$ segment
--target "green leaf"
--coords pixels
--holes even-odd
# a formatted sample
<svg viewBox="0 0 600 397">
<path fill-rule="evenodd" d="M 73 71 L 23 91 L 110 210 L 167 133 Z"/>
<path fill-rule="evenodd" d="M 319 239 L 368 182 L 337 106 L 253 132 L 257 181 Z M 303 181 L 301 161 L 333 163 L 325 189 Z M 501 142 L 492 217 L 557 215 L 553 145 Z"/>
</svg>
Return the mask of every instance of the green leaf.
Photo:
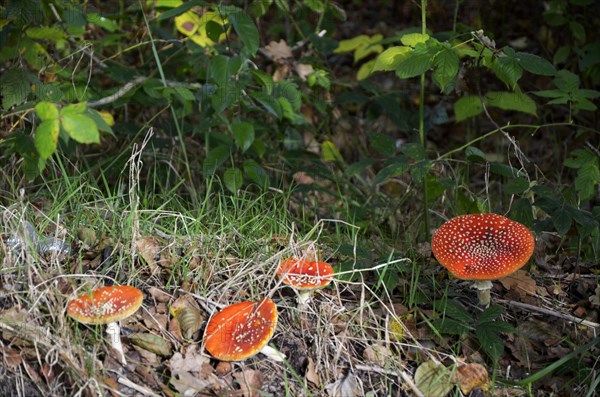
<svg viewBox="0 0 600 397">
<path fill-rule="evenodd" d="M 196 0 L 192 0 L 185 2 L 179 6 L 170 10 L 164 12 L 158 16 L 157 21 L 168 19 L 182 14 L 196 6 L 210 6 L 206 1 Z"/>
<path fill-rule="evenodd" d="M 497 332 L 495 326 L 494 322 L 488 322 L 479 325 L 476 329 L 476 335 L 479 342 L 482 348 L 487 355 L 491 358 L 494 363 L 498 362 L 504 350 L 504 343 Z"/>
<path fill-rule="evenodd" d="M 478 322 L 479 324 L 487 322 L 492 322 L 502 315 L 504 311 L 502 307 L 498 305 L 492 305 L 479 314 Z"/>
<path fill-rule="evenodd" d="M 412 51 L 410 47 L 404 46 L 395 46 L 387 49 L 376 57 L 372 72 L 379 71 L 392 71 L 396 70 L 401 61 L 405 59 Z"/>
<path fill-rule="evenodd" d="M 461 335 L 468 332 L 472 329 L 469 324 L 464 322 L 447 317 L 441 319 L 436 319 L 432 321 L 433 326 L 437 329 L 440 333 L 450 335 Z"/>
<path fill-rule="evenodd" d="M 266 172 L 256 161 L 251 159 L 248 159 L 243 162 L 243 171 L 245 176 L 250 180 L 254 182 L 259 185 L 262 189 L 269 187 L 269 180 L 268 176 Z"/>
<path fill-rule="evenodd" d="M 572 92 L 578 90 L 580 85 L 580 81 L 578 76 L 571 72 L 566 70 L 561 70 L 557 72 L 556 76 L 553 81 L 557 88 L 563 91 L 568 92 Z"/>
<path fill-rule="evenodd" d="M 99 112 L 94 109 L 88 108 L 84 113 L 84 114 L 92 119 L 95 123 L 98 129 L 98 130 L 106 132 L 114 135 L 112 129 L 105 119 Z"/>
<path fill-rule="evenodd" d="M 255 55 L 259 47 L 259 33 L 252 19 L 241 9 L 237 7 L 232 7 L 228 7 L 227 18 L 235 30 L 238 36 L 242 41 L 246 49 L 251 56 Z"/>
<path fill-rule="evenodd" d="M 205 176 L 212 176 L 216 171 L 224 162 L 228 158 L 231 153 L 231 147 L 227 145 L 220 145 L 209 151 L 206 156 L 203 163 L 203 172 Z"/>
<path fill-rule="evenodd" d="M 547 60 L 536 55 L 531 54 L 522 52 L 518 52 L 516 55 L 519 63 L 525 70 L 531 73 L 539 75 L 552 76 L 556 74 L 556 70 L 554 66 Z"/>
<path fill-rule="evenodd" d="M 262 71 L 258 70 L 252 70 L 251 72 L 254 76 L 258 82 L 260 82 L 263 86 L 267 94 L 271 94 L 272 91 L 275 84 L 271 75 Z"/>
<path fill-rule="evenodd" d="M 480 162 L 485 163 L 487 160 L 485 153 L 479 149 L 473 146 L 470 146 L 465 149 L 465 155 L 468 161 Z"/>
<path fill-rule="evenodd" d="M 60 128 L 60 124 L 58 119 L 53 119 L 44 121 L 36 128 L 35 135 L 35 146 L 41 158 L 45 160 L 51 156 L 56 150 L 58 140 L 58 136 Z"/>
<path fill-rule="evenodd" d="M 21 69 L 15 68 L 13 69 L 9 69 L 3 72 L 0 77 L 0 93 L 3 98 L 2 101 L 2 106 L 6 111 L 15 105 L 19 105 L 25 102 L 27 96 L 31 91 L 30 83 L 28 81 L 27 74 Z"/>
<path fill-rule="evenodd" d="M 231 127 L 236 143 L 240 149 L 244 152 L 251 146 L 254 140 L 255 136 L 255 132 L 253 124 L 249 122 L 239 121 L 232 123 Z"/>
<path fill-rule="evenodd" d="M 338 47 L 334 51 L 334 53 L 341 53 L 350 52 L 354 51 L 361 46 L 366 46 L 370 44 L 370 37 L 366 35 L 360 35 L 353 38 L 340 41 Z"/>
<path fill-rule="evenodd" d="M 551 214 L 552 222 L 556 230 L 559 234 L 564 235 L 568 232 L 571 227 L 572 223 L 572 217 L 570 213 L 564 207 L 560 207 Z"/>
<path fill-rule="evenodd" d="M 251 5 L 250 7 L 250 11 L 252 15 L 256 18 L 259 18 L 266 14 L 270 7 L 273 3 L 273 0 L 254 0 Z"/>
<path fill-rule="evenodd" d="M 529 187 L 529 181 L 524 177 L 518 177 L 516 178 L 512 178 L 502 185 L 504 193 L 512 195 L 515 194 L 520 194 L 526 191 Z"/>
<path fill-rule="evenodd" d="M 356 80 L 359 81 L 366 79 L 372 72 L 373 67 L 375 63 L 375 60 L 369 60 L 371 61 L 364 62 L 360 67 L 356 75 Z"/>
<path fill-rule="evenodd" d="M 378 185 L 386 182 L 390 179 L 394 177 L 402 175 L 409 170 L 409 165 L 404 156 L 398 157 L 398 161 L 386 166 L 379 171 L 373 180 L 373 185 Z"/>
<path fill-rule="evenodd" d="M 471 117 L 477 116 L 483 112 L 483 107 L 480 98 L 477 96 L 467 95 L 469 96 L 464 96 L 457 100 L 454 105 L 455 119 L 457 123 Z"/>
<path fill-rule="evenodd" d="M 35 106 L 35 110 L 38 116 L 42 121 L 51 120 L 57 119 L 59 114 L 58 109 L 55 104 L 47 102 L 40 102 Z"/>
<path fill-rule="evenodd" d="M 80 143 L 99 143 L 100 138 L 98 129 L 93 119 L 83 114 L 62 114 L 65 107 L 61 111 L 61 125 L 65 132 L 76 141 Z"/>
<path fill-rule="evenodd" d="M 466 324 L 471 324 L 474 320 L 471 314 L 461 305 L 457 303 L 450 300 L 444 299 L 446 300 L 438 300 L 434 301 L 434 309 L 440 316 L 452 318 Z"/>
<path fill-rule="evenodd" d="M 421 43 L 425 43 L 431 37 L 427 34 L 417 33 L 411 33 L 403 35 L 400 39 L 401 41 L 405 46 L 407 46 L 415 48 L 417 44 Z"/>
<path fill-rule="evenodd" d="M 33 39 L 40 40 L 49 40 L 56 41 L 68 38 L 67 35 L 63 30 L 56 26 L 49 27 L 43 26 L 35 27 L 28 28 L 25 32 L 27 36 Z"/>
<path fill-rule="evenodd" d="M 501 109 L 518 111 L 534 115 L 536 115 L 536 104 L 530 97 L 518 91 L 516 92 L 489 92 L 485 95 L 486 105 L 493 106 Z"/>
<path fill-rule="evenodd" d="M 583 43 L 585 43 L 586 39 L 586 34 L 584 26 L 580 23 L 576 21 L 572 20 L 569 23 L 569 27 L 574 37 L 579 41 Z"/>
<path fill-rule="evenodd" d="M 282 111 L 280 103 L 271 95 L 265 92 L 254 92 L 249 95 L 254 99 L 257 100 L 263 107 L 266 110 L 278 119 L 282 119 Z"/>
<path fill-rule="evenodd" d="M 243 178 L 242 171 L 235 167 L 227 169 L 224 173 L 224 183 L 226 188 L 233 193 L 237 192 L 241 187 L 243 183 Z"/>
<path fill-rule="evenodd" d="M 118 23 L 97 13 L 91 13 L 86 15 L 88 22 L 89 22 L 102 28 L 109 32 L 115 32 L 119 27 Z"/>
<path fill-rule="evenodd" d="M 555 53 L 553 59 L 553 63 L 556 64 L 562 63 L 566 61 L 569 56 L 571 52 L 571 47 L 567 45 L 566 45 L 559 47 L 557 51 Z"/>
<path fill-rule="evenodd" d="M 491 66 L 491 70 L 495 73 L 497 77 L 505 83 L 509 88 L 514 89 L 522 75 L 522 67 L 516 58 L 508 56 L 504 56 L 502 57 L 498 57 L 492 62 Z"/>
<path fill-rule="evenodd" d="M 87 106 L 86 102 L 82 102 L 80 103 L 67 105 L 60 110 L 60 116 L 78 115 L 82 114 L 86 110 Z"/>
<path fill-rule="evenodd" d="M 355 63 L 373 53 L 380 53 L 384 50 L 383 46 L 379 44 L 375 44 L 383 39 L 383 36 L 381 34 L 377 34 L 370 37 L 369 41 L 366 45 L 362 45 L 355 49 L 354 56 L 354 61 Z"/>
<path fill-rule="evenodd" d="M 326 10 L 325 9 L 324 3 L 320 0 L 304 0 L 304 4 L 309 7 L 312 11 L 314 11 L 318 13 L 322 13 Z"/>
<path fill-rule="evenodd" d="M 386 157 L 392 157 L 396 152 L 396 147 L 395 142 L 393 138 L 385 134 L 379 133 L 372 133 L 368 135 L 369 143 L 372 148 L 382 155 Z"/>
<path fill-rule="evenodd" d="M 332 141 L 327 140 L 322 143 L 321 148 L 323 159 L 326 161 L 334 161 L 343 162 L 343 158 L 341 154 Z"/>
<path fill-rule="evenodd" d="M 442 92 L 445 92 L 457 76 L 459 69 L 460 60 L 455 51 L 449 47 L 444 47 L 441 51 L 436 54 L 433 63 L 433 77 Z"/>
<path fill-rule="evenodd" d="M 432 56 L 431 52 L 427 46 L 420 43 L 415 48 L 410 54 L 399 63 L 397 68 L 396 73 L 399 78 L 409 78 L 418 76 L 426 72 L 430 67 L 432 63 Z"/>
</svg>

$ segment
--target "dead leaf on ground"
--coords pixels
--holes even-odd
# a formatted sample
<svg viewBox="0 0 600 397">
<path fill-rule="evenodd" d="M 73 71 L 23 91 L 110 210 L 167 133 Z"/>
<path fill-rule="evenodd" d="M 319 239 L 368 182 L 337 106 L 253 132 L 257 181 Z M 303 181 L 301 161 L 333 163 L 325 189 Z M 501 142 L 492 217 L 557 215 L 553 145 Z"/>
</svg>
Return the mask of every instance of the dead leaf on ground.
<svg viewBox="0 0 600 397">
<path fill-rule="evenodd" d="M 205 319 L 197 303 L 191 295 L 182 295 L 173 302 L 170 307 L 169 310 L 172 316 L 177 320 L 183 337 L 187 340 L 193 340 L 194 334 L 200 330 L 202 323 Z"/>
<path fill-rule="evenodd" d="M 262 372 L 257 370 L 248 369 L 240 372 L 236 372 L 233 376 L 237 381 L 240 387 L 241 396 L 246 397 L 257 397 L 262 395 L 260 389 L 264 382 L 264 378 Z"/>
<path fill-rule="evenodd" d="M 157 238 L 150 236 L 146 236 L 136 240 L 136 246 L 140 255 L 149 266 L 152 273 L 156 272 L 159 265 L 161 268 L 170 269 L 176 260 L 176 259 L 171 256 L 167 248 L 161 245 Z"/>
<path fill-rule="evenodd" d="M 392 352 L 386 347 L 381 344 L 374 344 L 366 347 L 363 353 L 363 356 L 365 360 L 372 363 L 383 367 L 388 360 L 392 356 Z"/>
<path fill-rule="evenodd" d="M 136 333 L 129 336 L 128 339 L 135 345 L 141 348 L 161 356 L 169 356 L 171 353 L 171 346 L 166 340 L 159 336 L 149 333 Z"/>
<path fill-rule="evenodd" d="M 303 171 L 298 171 L 300 172 L 296 172 L 293 176 L 294 181 L 299 185 L 310 185 L 314 183 L 314 178 L 313 178 L 305 172 Z"/>
<path fill-rule="evenodd" d="M 430 360 L 423 363 L 416 370 L 414 377 L 416 387 L 425 395 L 429 397 L 444 397 L 451 391 L 454 386 L 450 370 L 442 364 Z"/>
<path fill-rule="evenodd" d="M 210 365 L 210 359 L 201 354 L 199 345 L 190 345 L 184 355 L 178 352 L 173 355 L 168 364 L 171 372 L 170 384 L 180 393 L 184 396 L 194 396 L 198 393 L 203 392 L 213 392 L 218 394 L 227 387 L 226 383 L 220 379 L 214 374 Z"/>
<path fill-rule="evenodd" d="M 302 81 L 306 81 L 307 76 L 313 73 L 314 73 L 314 69 L 312 65 L 308 64 L 304 64 L 298 63 L 294 65 L 295 70 L 297 74 L 301 79 Z"/>
<path fill-rule="evenodd" d="M 488 373 L 486 369 L 483 365 L 476 363 L 460 365 L 455 373 L 455 381 L 459 386 L 463 394 L 467 394 L 476 388 L 486 388 L 488 381 Z"/>
<path fill-rule="evenodd" d="M 526 271 L 522 270 L 518 270 L 510 275 L 499 279 L 500 283 L 508 290 L 515 290 L 522 299 L 528 294 L 534 296 L 536 295 L 536 284 L 534 280 L 530 277 Z"/>
<path fill-rule="evenodd" d="M 321 383 L 319 374 L 316 372 L 315 367 L 314 360 L 313 362 L 312 358 L 308 357 L 308 362 L 306 370 L 306 379 L 313 384 L 317 386 L 319 386 Z"/>
<path fill-rule="evenodd" d="M 326 385 L 326 390 L 329 397 L 350 397 L 363 396 L 364 393 L 362 385 L 362 381 L 354 374 L 351 372 L 347 372 L 349 373 L 336 381 L 336 382 Z"/>
<path fill-rule="evenodd" d="M 282 61 L 293 57 L 292 50 L 286 42 L 286 41 L 282 39 L 278 42 L 272 41 L 267 45 L 263 49 L 264 53 L 268 56 L 274 61 L 278 63 Z"/>
</svg>

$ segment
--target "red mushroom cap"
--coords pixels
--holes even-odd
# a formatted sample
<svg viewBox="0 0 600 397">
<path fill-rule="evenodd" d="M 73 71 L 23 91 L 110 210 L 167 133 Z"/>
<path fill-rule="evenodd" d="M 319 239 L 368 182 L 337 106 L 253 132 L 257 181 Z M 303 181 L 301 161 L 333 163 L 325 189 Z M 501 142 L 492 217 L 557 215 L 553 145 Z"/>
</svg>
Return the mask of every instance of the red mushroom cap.
<svg viewBox="0 0 600 397">
<path fill-rule="evenodd" d="M 333 277 L 334 271 L 331 265 L 325 262 L 321 262 L 317 261 L 311 262 L 301 259 L 290 258 L 283 261 L 277 270 L 277 275 L 281 278 L 283 282 L 300 290 L 310 290 L 324 287 L 332 281 Z"/>
<path fill-rule="evenodd" d="M 82 295 L 68 303 L 67 310 L 67 314 L 81 323 L 90 324 L 105 324 L 119 321 L 130 316 L 138 310 L 142 303 L 143 299 L 143 293 L 138 289 L 131 286 L 109 286 L 98 289 L 87 295 Z"/>
<path fill-rule="evenodd" d="M 214 357 L 224 361 L 238 361 L 251 357 L 260 351 L 270 340 L 275 330 L 278 316 L 276 305 L 271 299 L 266 298 L 258 302 L 241 302 L 226 307 L 212 316 L 207 325 L 204 336 L 205 349 Z"/>
<path fill-rule="evenodd" d="M 522 267 L 530 258 L 534 249 L 534 237 L 527 227 L 517 222 L 496 214 L 469 214 L 455 217 L 443 224 L 433 235 L 431 249 L 437 260 L 458 278 L 468 280 L 493 280 L 510 274 Z"/>
</svg>

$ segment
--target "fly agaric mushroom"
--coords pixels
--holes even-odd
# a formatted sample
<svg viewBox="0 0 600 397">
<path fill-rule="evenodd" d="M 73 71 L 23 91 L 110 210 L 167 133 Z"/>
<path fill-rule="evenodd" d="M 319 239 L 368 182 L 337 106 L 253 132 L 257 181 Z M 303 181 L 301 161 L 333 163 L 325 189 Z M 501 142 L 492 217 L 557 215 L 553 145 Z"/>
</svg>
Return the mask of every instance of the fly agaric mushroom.
<svg viewBox="0 0 600 397">
<path fill-rule="evenodd" d="M 311 262 L 301 259 L 288 258 L 282 262 L 276 272 L 278 276 L 282 279 L 282 282 L 296 288 L 300 291 L 298 300 L 301 305 L 307 303 L 313 291 L 326 286 L 333 280 L 334 271 L 331 265 L 325 262 L 315 261 Z"/>
<path fill-rule="evenodd" d="M 143 296 L 142 292 L 137 288 L 130 286 L 107 286 L 91 292 L 90 294 L 80 296 L 68 303 L 67 310 L 67 314 L 81 323 L 95 325 L 107 324 L 107 329 L 106 331 L 109 336 L 111 346 L 119 353 L 122 364 L 126 364 L 125 358 L 120 337 L 120 331 L 118 322 L 130 316 L 136 312 L 142 304 Z"/>
<path fill-rule="evenodd" d="M 488 306 L 490 302 L 491 281 L 509 275 L 523 266 L 530 258 L 534 249 L 534 237 L 527 227 L 517 222 L 496 214 L 469 214 L 455 217 L 443 224 L 434 234 L 432 238 L 431 249 L 437 260 L 455 276 L 460 279 L 469 280 L 475 280 L 475 286 L 478 290 L 479 301 L 480 305 Z"/>
<path fill-rule="evenodd" d="M 257 302 L 239 302 L 226 307 L 213 315 L 207 324 L 203 340 L 207 351 L 215 358 L 224 361 L 239 361 L 251 357 L 260 351 L 262 353 L 277 361 L 283 361 L 283 354 L 267 345 L 274 333 L 276 327 L 278 315 L 277 308 L 274 302 L 269 297 Z"/>
</svg>

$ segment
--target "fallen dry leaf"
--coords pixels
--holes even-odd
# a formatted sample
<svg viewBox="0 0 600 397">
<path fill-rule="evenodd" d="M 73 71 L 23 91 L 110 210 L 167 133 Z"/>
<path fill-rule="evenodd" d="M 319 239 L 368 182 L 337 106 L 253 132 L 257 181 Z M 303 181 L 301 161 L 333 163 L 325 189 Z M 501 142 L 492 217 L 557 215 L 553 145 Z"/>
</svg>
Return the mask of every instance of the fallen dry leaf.
<svg viewBox="0 0 600 397">
<path fill-rule="evenodd" d="M 362 386 L 362 381 L 355 375 L 351 372 L 347 372 L 349 373 L 336 381 L 336 382 L 326 385 L 326 390 L 329 397 L 350 397 L 363 396 L 364 392 Z"/>
<path fill-rule="evenodd" d="M 292 58 L 293 54 L 291 49 L 285 41 L 282 39 L 278 42 L 272 41 L 267 45 L 263 49 L 264 53 L 268 56 L 274 61 L 278 63 L 286 59 Z"/>
<path fill-rule="evenodd" d="M 454 386 L 450 370 L 442 364 L 430 360 L 423 363 L 419 366 L 415 372 L 414 378 L 416 387 L 426 396 L 431 397 L 444 397 L 451 391 Z"/>
<path fill-rule="evenodd" d="M 240 372 L 236 372 L 233 376 L 237 381 L 240 386 L 240 392 L 243 397 L 257 397 L 263 395 L 259 391 L 263 384 L 264 380 L 262 372 L 257 370 L 247 369 Z"/>
<path fill-rule="evenodd" d="M 227 386 L 225 382 L 221 380 L 213 373 L 209 358 L 201 354 L 199 345 L 190 345 L 184 355 L 178 352 L 174 354 L 168 363 L 171 373 L 170 383 L 183 397 L 191 397 L 201 392 L 213 392 L 218 394 Z"/>
<path fill-rule="evenodd" d="M 467 394 L 477 387 L 484 388 L 487 386 L 488 380 L 488 373 L 486 369 L 482 364 L 473 363 L 469 364 L 460 365 L 454 375 L 455 377 L 455 381 L 459 386 L 463 394 Z"/>
<path fill-rule="evenodd" d="M 308 363 L 306 369 L 306 375 L 305 375 L 307 380 L 317 386 L 319 386 L 321 383 L 319 374 L 316 372 L 315 367 L 314 360 L 313 362 L 312 358 L 308 357 Z"/>
<path fill-rule="evenodd" d="M 205 319 L 196 301 L 189 295 L 182 295 L 173 302 L 170 307 L 169 310 L 171 314 L 178 322 L 183 338 L 187 340 L 192 340 L 195 333 L 196 333 L 200 330 L 202 323 Z"/>
<path fill-rule="evenodd" d="M 314 70 L 313 66 L 309 64 L 304 64 L 298 63 L 294 65 L 295 70 L 297 74 L 301 79 L 302 81 L 306 81 L 307 76 L 313 73 L 315 71 Z"/>
<path fill-rule="evenodd" d="M 363 353 L 363 356 L 365 360 L 372 363 L 383 367 L 388 360 L 392 356 L 392 352 L 386 347 L 380 344 L 374 344 L 366 347 Z"/>
<path fill-rule="evenodd" d="M 536 284 L 534 280 L 530 277 L 526 271 L 522 270 L 518 270 L 510 275 L 499 279 L 500 283 L 508 290 L 514 290 L 518 292 L 522 299 L 527 294 L 534 296 L 536 295 Z"/>
<path fill-rule="evenodd" d="M 135 345 L 141 348 L 161 356 L 169 356 L 171 353 L 171 346 L 166 340 L 159 336 L 154 334 L 148 333 L 136 333 L 129 336 L 128 339 Z"/>
</svg>

